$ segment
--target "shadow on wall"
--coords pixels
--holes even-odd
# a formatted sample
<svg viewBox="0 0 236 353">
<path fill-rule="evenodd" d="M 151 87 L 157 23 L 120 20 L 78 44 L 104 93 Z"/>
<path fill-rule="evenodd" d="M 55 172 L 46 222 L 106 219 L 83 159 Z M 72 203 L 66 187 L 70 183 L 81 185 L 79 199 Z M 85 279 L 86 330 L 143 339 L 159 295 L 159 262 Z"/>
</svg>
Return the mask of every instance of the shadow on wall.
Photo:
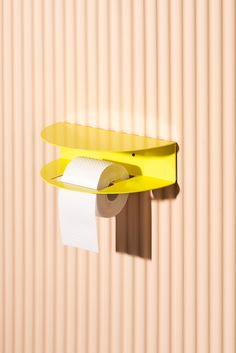
<svg viewBox="0 0 236 353">
<path fill-rule="evenodd" d="M 177 183 L 162 189 L 157 189 L 152 191 L 152 197 L 149 191 L 145 192 L 130 194 L 126 205 L 120 213 L 116 217 L 116 251 L 118 252 L 141 257 L 145 259 L 151 259 L 152 255 L 152 244 L 151 240 L 152 236 L 151 222 L 152 224 L 151 215 L 151 200 L 170 200 L 176 198 L 180 190 L 179 186 Z"/>
</svg>

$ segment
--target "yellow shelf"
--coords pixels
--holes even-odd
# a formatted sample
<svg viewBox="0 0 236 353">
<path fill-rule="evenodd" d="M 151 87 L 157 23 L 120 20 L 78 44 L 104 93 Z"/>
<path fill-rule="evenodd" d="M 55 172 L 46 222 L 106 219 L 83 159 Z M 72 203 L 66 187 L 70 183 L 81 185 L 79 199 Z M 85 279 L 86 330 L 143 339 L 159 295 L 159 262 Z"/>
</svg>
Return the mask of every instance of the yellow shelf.
<svg viewBox="0 0 236 353">
<path fill-rule="evenodd" d="M 75 185 L 66 183 L 60 181 L 60 176 L 62 176 L 65 168 L 69 161 L 62 159 L 57 160 L 53 161 L 42 168 L 41 175 L 45 181 L 57 187 L 65 189 L 69 189 L 72 191 L 77 191 L 90 193 L 97 194 L 112 194 L 129 193 L 133 193 L 143 191 L 151 190 L 168 186 L 172 184 L 172 181 L 163 180 L 151 177 L 140 175 L 124 180 L 118 182 L 106 188 L 99 190 L 82 187 Z"/>
<path fill-rule="evenodd" d="M 110 131 L 98 128 L 89 127 L 76 124 L 62 122 L 47 127 L 42 131 L 41 136 L 44 141 L 57 146 L 75 149 L 84 150 L 109 151 L 124 152 L 144 150 L 174 144 L 174 142 L 157 139 L 135 135 L 133 135 L 121 132 Z"/>
<path fill-rule="evenodd" d="M 51 162 L 43 167 L 41 171 L 41 175 L 44 180 L 56 187 L 67 189 L 73 191 L 85 192 L 99 194 L 109 194 L 130 193 L 139 192 L 161 188 L 168 186 L 176 182 L 176 142 L 162 140 L 106 130 L 74 124 L 66 123 L 58 123 L 48 127 L 43 130 L 41 135 L 44 141 L 54 145 L 60 148 L 60 159 Z M 104 189 L 100 190 L 90 189 L 62 182 L 59 180 L 63 173 L 66 166 L 72 158 L 79 156 L 111 161 L 124 165 L 128 171 L 131 177 L 127 180 L 120 181 Z"/>
</svg>

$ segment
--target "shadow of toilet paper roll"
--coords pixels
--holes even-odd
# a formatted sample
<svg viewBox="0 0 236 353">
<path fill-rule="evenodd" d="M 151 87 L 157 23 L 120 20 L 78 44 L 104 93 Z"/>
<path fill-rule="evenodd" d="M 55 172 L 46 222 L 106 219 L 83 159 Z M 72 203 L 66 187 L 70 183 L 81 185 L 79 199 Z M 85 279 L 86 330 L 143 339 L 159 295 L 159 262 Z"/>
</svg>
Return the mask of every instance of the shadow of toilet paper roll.
<svg viewBox="0 0 236 353">
<path fill-rule="evenodd" d="M 151 199 L 150 193 L 148 190 L 147 192 L 135 193 L 130 194 L 125 206 L 122 210 L 116 217 L 116 251 L 119 252 L 137 256 L 151 260 Z"/>
</svg>

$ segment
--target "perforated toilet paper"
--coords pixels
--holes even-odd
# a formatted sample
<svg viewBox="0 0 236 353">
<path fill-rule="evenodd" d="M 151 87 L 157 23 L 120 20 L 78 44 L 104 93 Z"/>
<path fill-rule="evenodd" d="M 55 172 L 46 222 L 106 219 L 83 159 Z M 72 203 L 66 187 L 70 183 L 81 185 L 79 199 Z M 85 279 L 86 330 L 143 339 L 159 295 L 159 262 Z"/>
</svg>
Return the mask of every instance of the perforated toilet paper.
<svg viewBox="0 0 236 353">
<path fill-rule="evenodd" d="M 97 216 L 104 217 L 112 217 L 117 215 L 123 208 L 128 198 L 128 194 L 110 195 L 103 195 L 80 192 L 72 191 L 64 189 L 59 189 L 59 212 L 61 236 L 63 244 L 70 246 L 77 247 L 95 252 L 98 252 L 97 225 Z M 121 165 L 107 161 L 81 157 L 77 157 L 70 161 L 65 169 L 63 176 L 61 177 L 61 181 L 66 183 L 78 185 L 89 188 L 100 190 L 110 185 L 115 181 L 129 178 L 127 170 Z"/>
</svg>

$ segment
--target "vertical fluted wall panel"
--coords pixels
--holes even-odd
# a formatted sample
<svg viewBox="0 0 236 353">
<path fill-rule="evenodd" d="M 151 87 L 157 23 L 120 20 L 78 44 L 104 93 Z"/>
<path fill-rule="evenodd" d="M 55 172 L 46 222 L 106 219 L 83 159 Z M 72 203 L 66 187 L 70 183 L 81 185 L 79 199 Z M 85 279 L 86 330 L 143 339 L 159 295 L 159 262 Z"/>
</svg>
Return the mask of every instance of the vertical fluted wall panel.
<svg viewBox="0 0 236 353">
<path fill-rule="evenodd" d="M 0 352 L 5 353 L 87 353 L 234 353 L 236 349 L 236 270 L 235 215 L 236 209 L 235 156 L 236 146 L 235 81 L 236 77 L 235 62 L 236 10 L 234 0 L 67 0 L 1 0 L 0 13 L 0 180 Z M 148 260 L 115 252 L 115 220 L 100 219 L 98 225 L 100 248 L 100 255 L 62 246 L 59 233 L 56 190 L 42 182 L 39 175 L 41 166 L 56 157 L 58 151 L 40 141 L 40 132 L 44 126 L 63 120 L 155 137 L 175 140 L 178 144 L 178 195 L 173 197 L 163 190 L 161 199 L 152 199 L 152 259 Z"/>
</svg>

